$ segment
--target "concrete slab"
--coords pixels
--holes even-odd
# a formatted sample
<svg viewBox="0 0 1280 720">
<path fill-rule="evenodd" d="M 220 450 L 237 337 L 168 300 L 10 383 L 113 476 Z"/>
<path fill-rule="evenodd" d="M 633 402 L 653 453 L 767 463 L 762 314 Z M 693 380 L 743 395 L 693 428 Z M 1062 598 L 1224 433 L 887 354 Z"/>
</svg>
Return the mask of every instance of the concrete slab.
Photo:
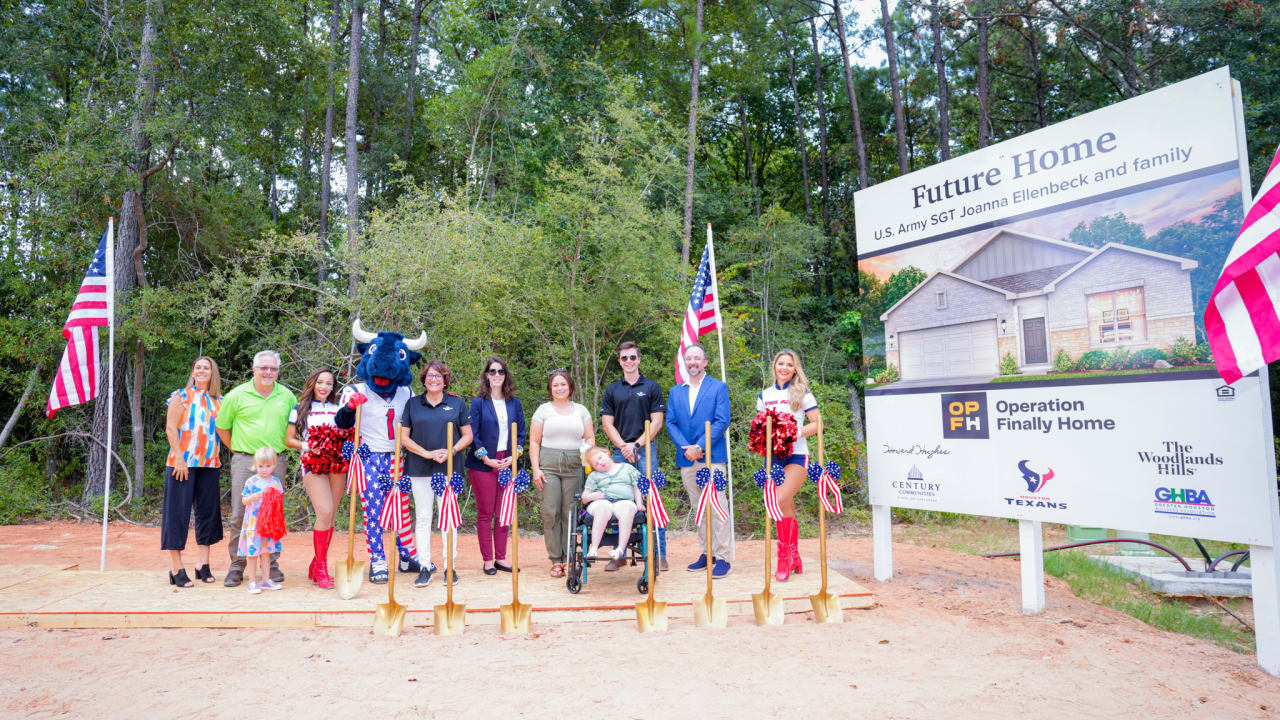
<svg viewBox="0 0 1280 720">
<path fill-rule="evenodd" d="M 1178 596 L 1199 596 L 1206 594 L 1213 596 L 1252 597 L 1252 578 L 1250 568 L 1242 567 L 1238 572 L 1230 572 L 1225 569 L 1215 569 L 1214 573 L 1194 572 L 1189 573 L 1175 559 L 1165 556 L 1151 557 L 1129 556 L 1089 556 L 1092 560 L 1116 569 L 1128 576 L 1141 580 L 1155 591 L 1165 595 Z M 1223 562 L 1217 568 L 1230 567 L 1229 562 Z M 1204 566 L 1192 563 L 1193 568 Z"/>
</svg>

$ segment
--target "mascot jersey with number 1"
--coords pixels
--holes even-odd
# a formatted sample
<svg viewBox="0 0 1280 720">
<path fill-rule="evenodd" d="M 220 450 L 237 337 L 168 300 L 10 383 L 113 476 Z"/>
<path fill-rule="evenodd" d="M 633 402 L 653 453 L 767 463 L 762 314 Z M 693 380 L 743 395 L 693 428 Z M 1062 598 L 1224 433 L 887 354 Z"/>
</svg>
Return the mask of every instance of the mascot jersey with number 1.
<svg viewBox="0 0 1280 720">
<path fill-rule="evenodd" d="M 426 343 L 425 333 L 415 340 L 406 341 L 400 333 L 384 331 L 375 334 L 364 330 L 357 319 L 351 328 L 362 356 L 355 370 L 359 382 L 344 388 L 339 402 L 341 409 L 336 413 L 335 424 L 341 428 L 354 427 L 357 406 L 362 407 L 360 447 L 355 450 L 366 476 L 366 490 L 362 496 L 367 543 L 371 558 L 370 582 L 385 583 L 389 577 L 379 518 L 392 487 L 392 465 L 394 460 L 395 434 L 407 401 L 412 395 L 410 366 L 421 358 L 418 352 Z M 404 503 L 402 517 L 404 528 L 398 532 L 396 540 L 400 572 L 417 572 L 421 570 L 408 513 L 408 503 Z M 408 476 L 402 476 L 398 488 L 406 499 L 412 492 Z"/>
</svg>

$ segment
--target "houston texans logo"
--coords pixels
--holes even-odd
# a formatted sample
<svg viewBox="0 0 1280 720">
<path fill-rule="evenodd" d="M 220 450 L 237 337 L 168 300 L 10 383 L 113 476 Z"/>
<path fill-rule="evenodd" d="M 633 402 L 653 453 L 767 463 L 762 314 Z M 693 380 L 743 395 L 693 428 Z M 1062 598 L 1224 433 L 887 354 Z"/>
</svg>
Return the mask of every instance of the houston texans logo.
<svg viewBox="0 0 1280 720">
<path fill-rule="evenodd" d="M 1054 475 L 1054 471 L 1050 468 L 1042 475 L 1032 470 L 1028 466 L 1028 460 L 1022 460 L 1017 464 L 1030 493 L 1038 493 Z"/>
</svg>

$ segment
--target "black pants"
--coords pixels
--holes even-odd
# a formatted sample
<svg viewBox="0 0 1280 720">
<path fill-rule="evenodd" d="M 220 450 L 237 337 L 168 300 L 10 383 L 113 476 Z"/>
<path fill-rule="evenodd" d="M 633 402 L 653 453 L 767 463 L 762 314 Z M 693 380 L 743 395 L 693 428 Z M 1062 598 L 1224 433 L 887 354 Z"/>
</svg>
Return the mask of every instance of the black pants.
<svg viewBox="0 0 1280 720">
<path fill-rule="evenodd" d="M 194 503 L 196 540 L 198 545 L 207 546 L 217 544 L 224 539 L 220 502 L 220 468 L 188 468 L 187 480 L 179 483 L 173 476 L 173 467 L 166 467 L 162 519 L 161 550 L 185 550 L 188 535 L 189 521 Z"/>
</svg>

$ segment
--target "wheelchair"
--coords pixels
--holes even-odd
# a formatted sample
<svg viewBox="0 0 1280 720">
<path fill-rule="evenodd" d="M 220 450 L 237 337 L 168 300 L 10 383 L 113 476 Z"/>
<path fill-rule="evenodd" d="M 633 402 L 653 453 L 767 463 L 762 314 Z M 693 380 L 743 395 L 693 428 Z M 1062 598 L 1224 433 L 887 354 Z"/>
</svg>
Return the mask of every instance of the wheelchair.
<svg viewBox="0 0 1280 720">
<path fill-rule="evenodd" d="M 611 518 L 600 544 L 600 555 L 595 559 L 585 558 L 590 544 L 593 517 L 581 503 L 581 493 L 575 493 L 574 498 L 578 505 L 577 522 L 571 524 L 567 532 L 568 564 L 566 575 L 566 587 L 571 594 L 578 594 L 587 582 L 589 568 L 596 562 L 609 562 L 609 557 L 604 551 L 606 547 L 618 547 L 619 543 L 617 518 Z M 644 570 L 636 583 L 637 591 L 643 595 L 649 591 L 648 538 L 646 527 L 646 511 L 638 510 L 635 516 L 630 538 L 623 540 L 627 552 L 619 559 L 622 564 L 634 567 L 638 562 Z M 655 583 L 657 573 L 655 564 Z"/>
</svg>

